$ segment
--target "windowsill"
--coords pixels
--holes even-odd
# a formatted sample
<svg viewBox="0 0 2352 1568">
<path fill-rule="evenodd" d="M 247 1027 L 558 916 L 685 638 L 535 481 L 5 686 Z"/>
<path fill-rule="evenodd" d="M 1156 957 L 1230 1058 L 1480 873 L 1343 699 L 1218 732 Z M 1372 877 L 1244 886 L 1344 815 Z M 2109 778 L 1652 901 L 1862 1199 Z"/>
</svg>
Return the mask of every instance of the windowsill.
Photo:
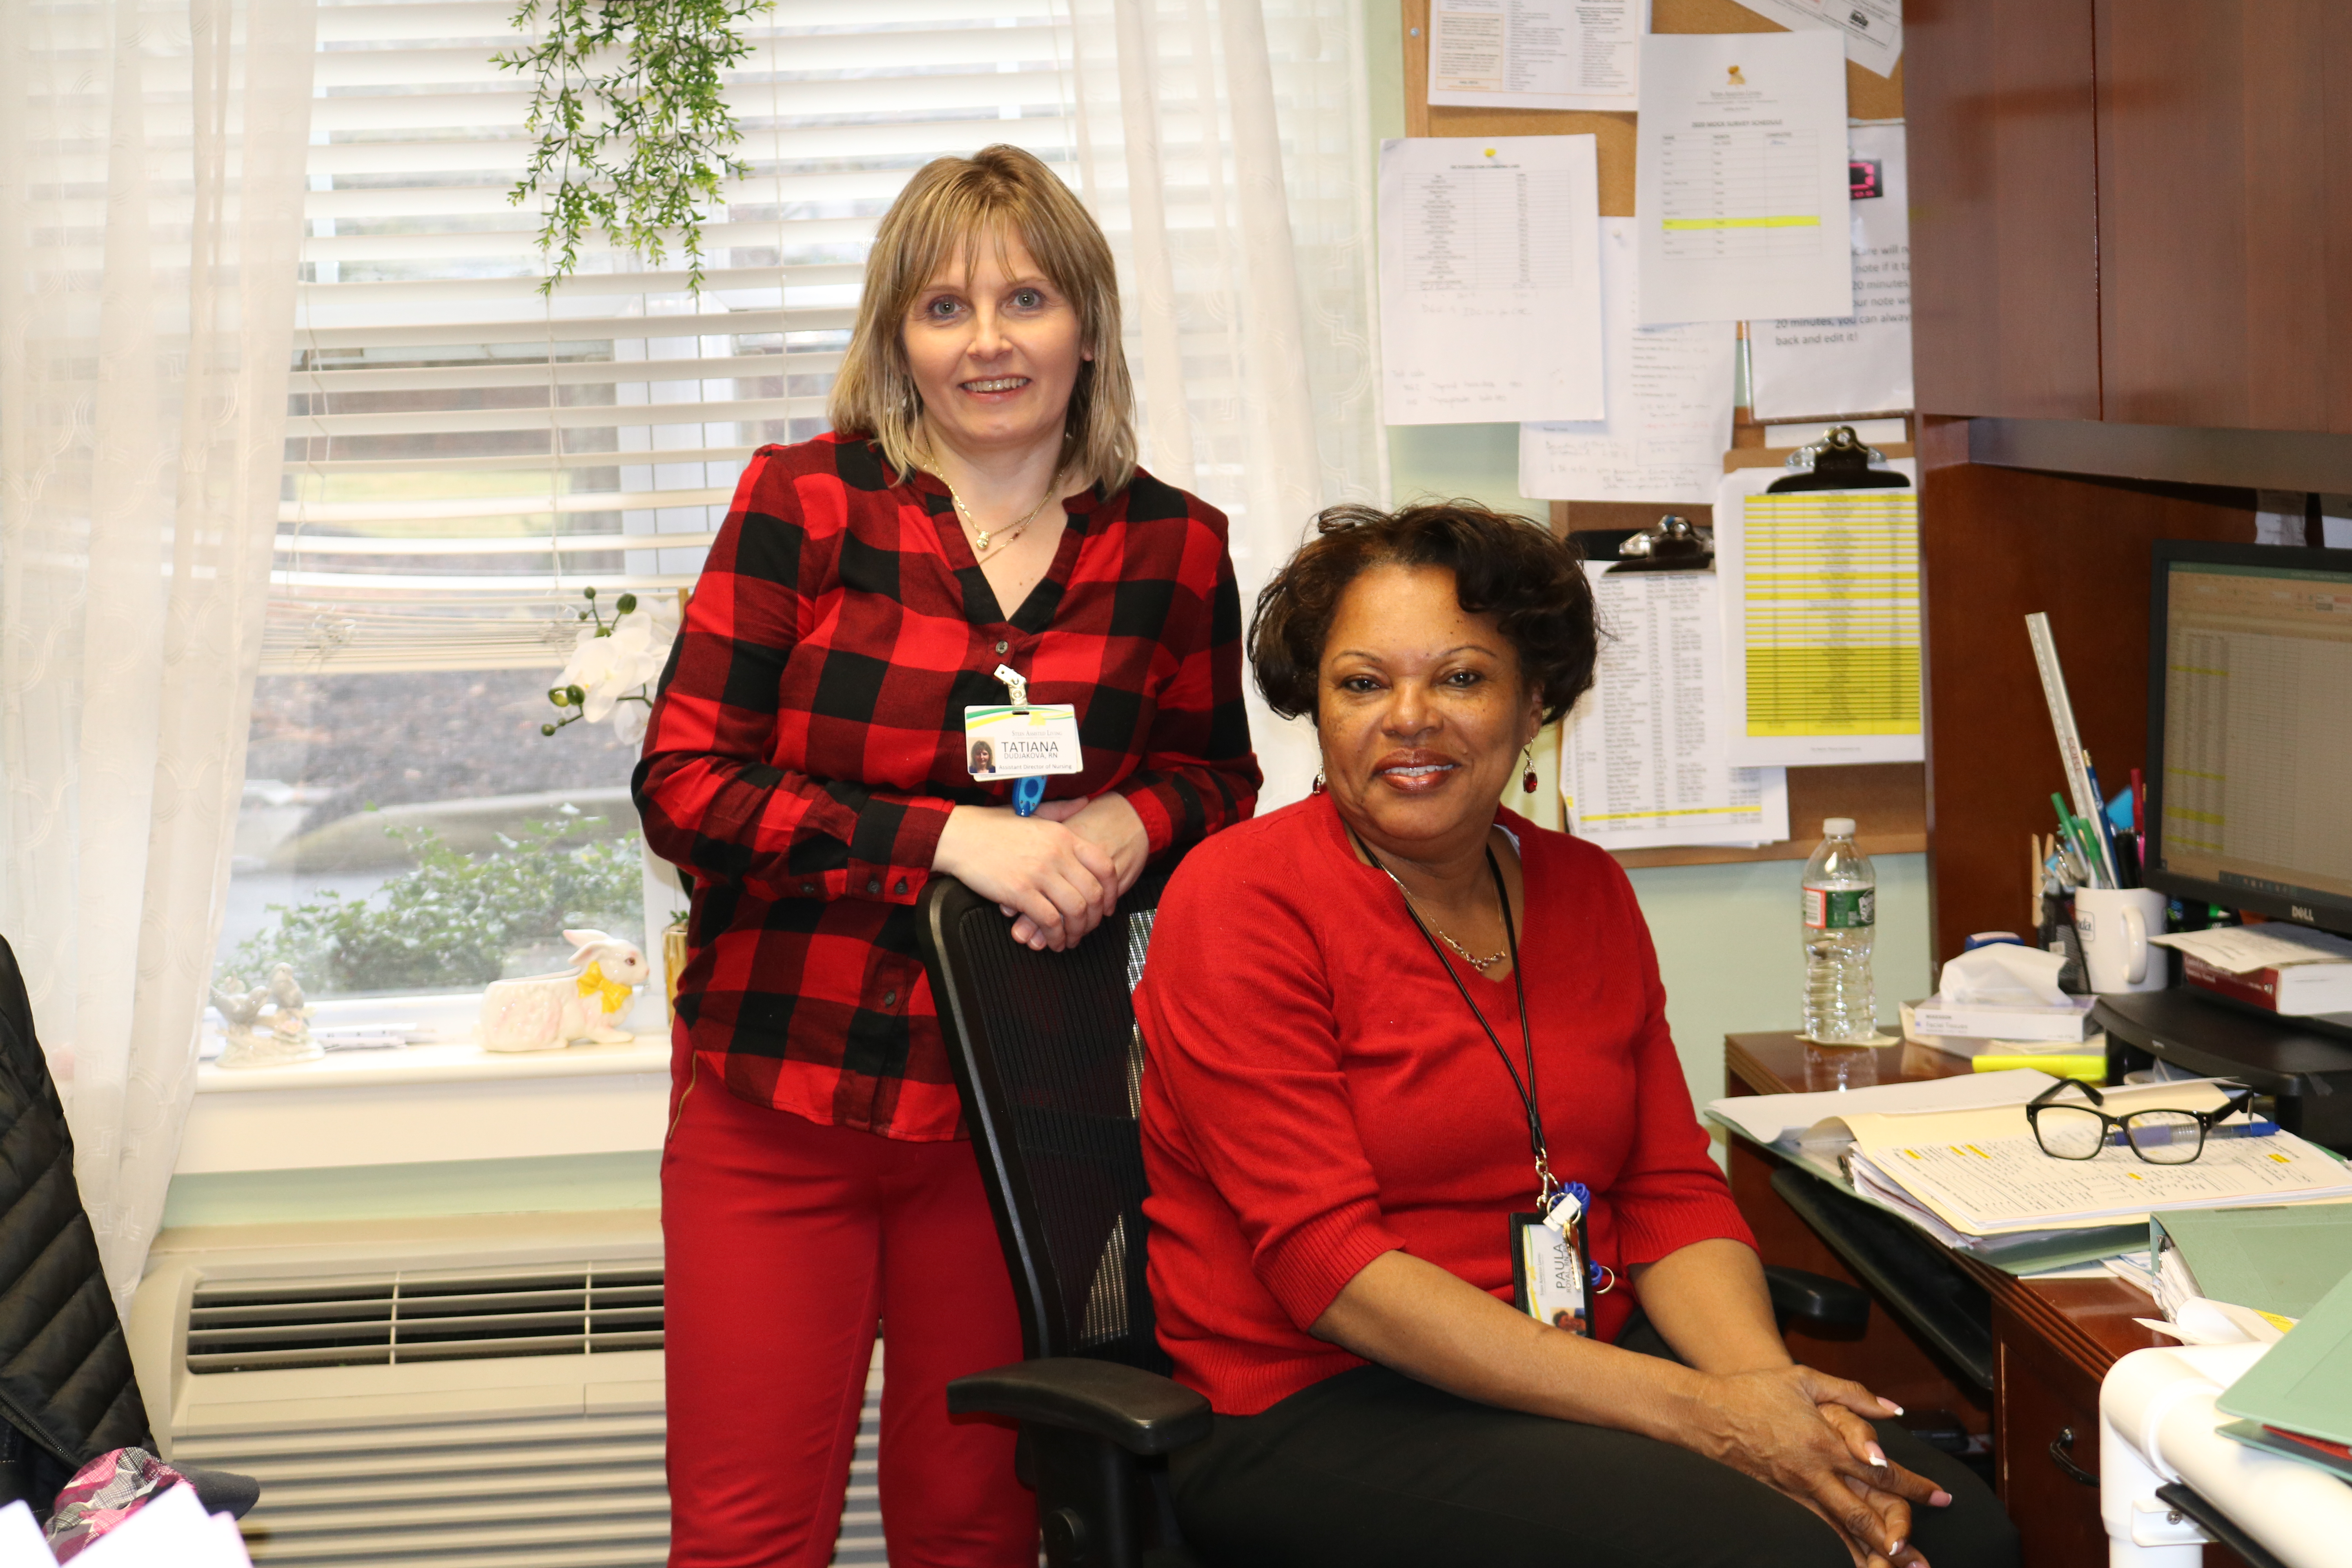
<svg viewBox="0 0 2352 1568">
<path fill-rule="evenodd" d="M 367 1090 L 389 1085 L 437 1084 L 483 1084 L 505 1081 L 531 1081 L 620 1074 L 666 1073 L 671 1051 L 667 1040 L 641 1034 L 634 1042 L 606 1045 L 576 1045 L 543 1052 L 487 1052 L 469 1041 L 426 1044 L 385 1049 L 335 1051 L 317 1059 L 275 1067 L 228 1069 L 211 1062 L 200 1066 L 197 1077 L 197 1094 L 279 1091 L 330 1093 Z"/>
<path fill-rule="evenodd" d="M 621 1025 L 636 1032 L 634 1041 L 530 1052 L 485 1052 L 471 1038 L 479 994 L 323 1000 L 311 1007 L 314 1030 L 391 1024 L 433 1037 L 424 1043 L 382 1048 L 333 1050 L 308 1061 L 247 1068 L 224 1068 L 212 1059 L 202 1063 L 174 1174 L 190 1175 L 631 1152 L 659 1149 L 665 1129 L 670 1050 L 663 997 L 646 986 Z M 215 1037 L 203 1043 L 205 1057 L 217 1056 Z"/>
</svg>

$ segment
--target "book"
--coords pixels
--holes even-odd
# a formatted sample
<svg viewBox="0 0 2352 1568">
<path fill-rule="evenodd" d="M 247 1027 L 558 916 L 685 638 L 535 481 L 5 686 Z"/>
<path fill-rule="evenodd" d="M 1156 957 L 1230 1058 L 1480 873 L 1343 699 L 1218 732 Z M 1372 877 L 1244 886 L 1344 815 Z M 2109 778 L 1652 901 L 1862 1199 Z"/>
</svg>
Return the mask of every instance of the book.
<svg viewBox="0 0 2352 1568">
<path fill-rule="evenodd" d="M 2215 1401 L 2219 1411 L 2283 1432 L 2338 1444 L 2352 1444 L 2352 1277 L 2340 1282 Z"/>
<path fill-rule="evenodd" d="M 2177 1255 L 2191 1293 L 2290 1319 L 2300 1319 L 2352 1270 L 2352 1204 L 2313 1203 L 2272 1206 L 2177 1210 L 2150 1216 L 2151 1267 L 2161 1268 L 2166 1257 Z"/>
<path fill-rule="evenodd" d="M 1937 1037 L 1971 1037 L 2005 1042 L 2044 1042 L 2075 1044 L 2084 1041 L 2091 1032 L 2089 1020 L 2095 996 L 2071 997 L 2059 1005 L 2005 1006 L 1948 1003 L 1940 993 L 1908 1007 L 1911 1026 L 1931 1042 Z"/>
<path fill-rule="evenodd" d="M 2223 1423 L 2216 1428 L 2218 1433 L 2258 1450 L 2319 1468 L 2352 1480 L 2352 1447 L 2269 1427 L 2248 1419 Z"/>
<path fill-rule="evenodd" d="M 2237 973 L 2189 952 L 2183 953 L 2183 980 L 2188 985 L 2281 1015 L 2300 1016 L 2352 1011 L 2352 963 L 2328 962 L 2297 963 L 2284 967 L 2263 967 Z"/>
</svg>

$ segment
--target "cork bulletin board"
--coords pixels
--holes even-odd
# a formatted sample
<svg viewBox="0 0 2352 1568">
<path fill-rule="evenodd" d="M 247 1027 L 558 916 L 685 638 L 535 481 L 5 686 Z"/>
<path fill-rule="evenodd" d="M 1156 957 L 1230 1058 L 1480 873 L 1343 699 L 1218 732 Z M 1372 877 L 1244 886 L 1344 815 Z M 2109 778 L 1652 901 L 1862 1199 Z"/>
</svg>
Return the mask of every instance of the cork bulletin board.
<svg viewBox="0 0 2352 1568">
<path fill-rule="evenodd" d="M 1927 849 L 1926 770 L 1921 763 L 1789 769 L 1790 840 L 1755 849 L 1686 847 L 1616 852 L 1627 867 L 1801 859 L 1811 854 L 1822 817 L 1839 814 L 1856 817 L 1865 854 L 1916 853 Z M 1402 0 L 1406 131 L 1409 136 L 1595 135 L 1598 144 L 1600 215 L 1606 216 L 1634 216 L 1635 114 L 1631 113 L 1432 106 L 1427 102 L 1429 0 Z M 1651 31 L 1657 33 L 1715 34 L 1784 31 L 1777 23 L 1730 0 L 1652 0 Z M 1551 502 L 1551 523 L 1557 531 L 1643 528 L 1654 522 L 1664 507 L 1621 503 Z M 1885 79 L 1847 61 L 1847 116 L 1860 121 L 1903 118 L 1903 66 Z M 1766 434 L 1743 407 L 1735 413 L 1734 449 L 1763 448 Z M 1703 523 L 1708 508 L 1680 508 Z M 1777 460 L 1758 450 L 1743 461 Z M 1910 455 L 1908 445 L 1887 450 L 1889 456 Z"/>
</svg>

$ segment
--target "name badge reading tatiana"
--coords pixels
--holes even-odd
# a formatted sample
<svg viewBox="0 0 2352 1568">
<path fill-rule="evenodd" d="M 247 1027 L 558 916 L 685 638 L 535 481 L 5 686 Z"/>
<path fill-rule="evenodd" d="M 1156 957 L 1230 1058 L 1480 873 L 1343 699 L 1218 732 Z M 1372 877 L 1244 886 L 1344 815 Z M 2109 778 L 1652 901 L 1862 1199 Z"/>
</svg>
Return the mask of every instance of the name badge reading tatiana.
<svg viewBox="0 0 2352 1568">
<path fill-rule="evenodd" d="M 1563 1227 L 1556 1227 L 1536 1214 L 1523 1213 L 1509 1215 L 1516 1305 L 1538 1321 L 1577 1335 L 1591 1336 L 1581 1215 Z"/>
<path fill-rule="evenodd" d="M 1029 706 L 967 707 L 965 740 L 968 768 L 973 779 L 982 782 L 1083 772 L 1084 763 L 1074 705 L 1036 704 Z"/>
</svg>

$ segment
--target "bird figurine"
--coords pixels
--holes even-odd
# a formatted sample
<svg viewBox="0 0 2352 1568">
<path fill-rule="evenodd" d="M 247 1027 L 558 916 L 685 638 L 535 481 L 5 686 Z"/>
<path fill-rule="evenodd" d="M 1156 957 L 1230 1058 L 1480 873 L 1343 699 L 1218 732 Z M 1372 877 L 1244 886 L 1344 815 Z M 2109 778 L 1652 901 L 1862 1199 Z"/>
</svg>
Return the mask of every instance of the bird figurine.
<svg viewBox="0 0 2352 1568">
<path fill-rule="evenodd" d="M 237 1069 L 283 1066 L 322 1057 L 324 1048 L 311 1037 L 306 999 L 289 964 L 279 963 L 271 969 L 266 984 L 237 994 L 238 977 L 226 976 L 227 989 L 215 987 L 214 1001 L 227 1024 L 226 1043 L 218 1064 L 224 1068 Z"/>
<path fill-rule="evenodd" d="M 240 989 L 240 978 L 233 973 L 223 976 L 224 984 L 215 985 L 211 991 L 212 1002 L 228 1026 L 229 1037 L 233 1041 L 240 1031 L 249 1034 L 269 997 L 268 987 L 256 987 L 248 991 Z"/>
</svg>

